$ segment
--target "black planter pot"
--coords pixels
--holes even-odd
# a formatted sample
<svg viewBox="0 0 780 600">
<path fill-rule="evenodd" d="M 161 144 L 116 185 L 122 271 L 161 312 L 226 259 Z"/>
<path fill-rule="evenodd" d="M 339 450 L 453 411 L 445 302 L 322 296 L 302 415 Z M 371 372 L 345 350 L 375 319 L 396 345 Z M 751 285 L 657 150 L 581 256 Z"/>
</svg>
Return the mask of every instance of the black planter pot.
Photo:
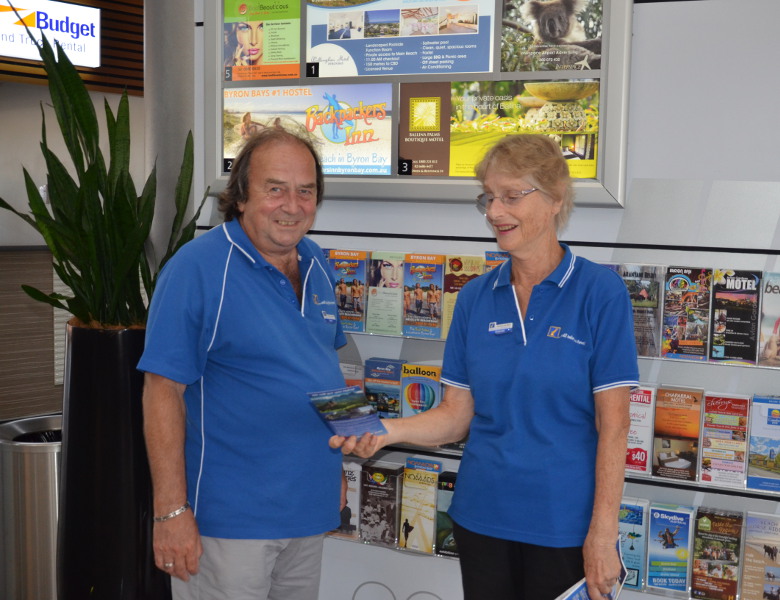
<svg viewBox="0 0 780 600">
<path fill-rule="evenodd" d="M 165 600 L 170 598 L 170 578 L 154 567 L 152 544 L 152 506 L 151 485 L 143 434 L 142 398 L 143 376 L 135 367 L 143 351 L 145 333 L 143 329 L 105 330 L 84 328 L 68 325 L 62 428 L 63 432 L 57 571 L 58 600 L 122 600 L 126 599 Z"/>
</svg>

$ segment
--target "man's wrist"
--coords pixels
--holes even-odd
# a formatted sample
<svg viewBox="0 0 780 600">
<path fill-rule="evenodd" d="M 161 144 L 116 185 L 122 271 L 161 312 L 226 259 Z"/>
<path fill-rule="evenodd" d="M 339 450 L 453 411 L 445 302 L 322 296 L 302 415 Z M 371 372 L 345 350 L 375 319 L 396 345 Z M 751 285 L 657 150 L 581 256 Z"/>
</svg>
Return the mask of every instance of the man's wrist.
<svg viewBox="0 0 780 600">
<path fill-rule="evenodd" d="M 183 505 L 176 509 L 165 515 L 159 516 L 154 516 L 152 520 L 156 523 L 161 523 L 167 521 L 176 517 L 182 514 L 191 508 L 189 503 L 187 500 Z"/>
</svg>

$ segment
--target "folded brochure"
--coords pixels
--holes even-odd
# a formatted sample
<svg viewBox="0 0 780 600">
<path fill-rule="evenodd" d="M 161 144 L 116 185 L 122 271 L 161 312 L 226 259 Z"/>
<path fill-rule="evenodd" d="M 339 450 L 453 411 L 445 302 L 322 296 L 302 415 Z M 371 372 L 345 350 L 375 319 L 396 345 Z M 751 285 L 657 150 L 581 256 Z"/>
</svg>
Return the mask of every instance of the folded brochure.
<svg viewBox="0 0 780 600">
<path fill-rule="evenodd" d="M 355 385 L 329 390 L 308 393 L 310 401 L 317 412 L 334 434 L 346 437 L 354 435 L 360 437 L 368 432 L 377 435 L 387 434 L 387 431 L 380 420 L 375 407 L 371 405 L 360 386 Z"/>
<path fill-rule="evenodd" d="M 554 600 L 592 600 L 587 590 L 586 578 L 585 577 Z M 621 569 L 620 575 L 617 582 L 610 593 L 605 596 L 608 600 L 617 600 L 619 594 L 622 588 L 627 575 L 627 571 L 623 561 L 622 554 L 619 537 L 616 546 L 616 550 L 620 559 Z"/>
</svg>

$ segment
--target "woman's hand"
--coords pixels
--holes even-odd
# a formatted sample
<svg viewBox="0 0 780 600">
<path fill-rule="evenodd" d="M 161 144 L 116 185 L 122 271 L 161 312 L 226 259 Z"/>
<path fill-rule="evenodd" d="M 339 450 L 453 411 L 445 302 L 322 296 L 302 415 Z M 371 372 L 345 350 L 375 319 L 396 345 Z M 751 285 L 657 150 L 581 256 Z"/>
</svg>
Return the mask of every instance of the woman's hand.
<svg viewBox="0 0 780 600">
<path fill-rule="evenodd" d="M 234 66 L 247 66 L 248 64 L 247 59 L 248 55 L 244 51 L 244 46 L 239 43 L 236 47 L 233 57 Z"/>
<path fill-rule="evenodd" d="M 600 539 L 592 533 L 587 536 L 583 548 L 584 566 L 589 596 L 594 600 L 608 596 L 612 591 L 621 573 L 621 566 L 615 543 L 616 540 L 611 542 L 606 539 Z"/>
<path fill-rule="evenodd" d="M 343 454 L 354 454 L 363 458 L 370 458 L 380 449 L 386 445 L 386 435 L 378 436 L 370 433 L 366 433 L 358 439 L 356 436 L 345 437 L 335 435 L 330 438 L 329 442 L 330 448 L 340 448 Z"/>
</svg>

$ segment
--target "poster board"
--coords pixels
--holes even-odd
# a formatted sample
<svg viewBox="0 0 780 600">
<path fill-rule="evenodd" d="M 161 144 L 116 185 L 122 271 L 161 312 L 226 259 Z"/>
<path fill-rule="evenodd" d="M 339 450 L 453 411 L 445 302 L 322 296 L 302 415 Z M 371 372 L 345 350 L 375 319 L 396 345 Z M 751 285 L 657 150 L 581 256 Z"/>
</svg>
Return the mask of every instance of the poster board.
<svg viewBox="0 0 780 600">
<path fill-rule="evenodd" d="M 272 4 L 285 10 L 299 5 L 299 14 L 266 15 L 264 38 L 284 40 L 284 47 L 275 54 L 269 45 L 264 52 L 271 61 L 279 60 L 282 65 L 263 74 L 226 77 L 226 62 L 241 52 L 226 49 L 231 19 L 248 18 L 246 10 L 269 4 L 256 1 L 239 3 L 245 14 L 237 15 L 231 0 L 208 3 L 204 17 L 204 53 L 205 179 L 214 195 L 223 189 L 227 180 L 226 133 L 235 137 L 242 114 L 251 121 L 259 111 L 271 117 L 274 98 L 297 101 L 300 115 L 317 103 L 314 113 L 326 114 L 328 101 L 333 108 L 350 108 L 348 116 L 371 132 L 344 141 L 334 129 L 335 140 L 325 139 L 325 144 L 382 140 L 379 157 L 370 172 L 346 169 L 350 161 L 370 160 L 364 156 L 343 152 L 331 162 L 336 168 L 326 172 L 326 197 L 347 200 L 391 200 L 437 202 L 471 202 L 480 189 L 467 164 L 453 170 L 446 165 L 445 174 L 427 174 L 420 159 L 405 159 L 400 126 L 411 113 L 407 90 L 412 90 L 411 99 L 419 99 L 427 84 L 460 93 L 460 105 L 450 105 L 445 93 L 433 94 L 450 114 L 450 123 L 440 119 L 440 127 L 446 134 L 460 115 L 452 117 L 467 102 L 468 90 L 513 86 L 512 94 L 481 103 L 484 119 L 491 123 L 502 116 L 502 104 L 515 106 L 527 83 L 570 81 L 597 82 L 594 105 L 598 114 L 598 127 L 587 147 L 597 146 L 597 155 L 585 175 L 574 180 L 577 206 L 620 207 L 624 206 L 628 89 L 633 2 L 609 0 L 588 0 L 600 5 L 600 60 L 591 67 L 570 65 L 552 69 L 508 70 L 516 68 L 507 57 L 507 20 L 502 2 L 496 0 L 430 1 L 424 5 L 439 12 L 429 24 L 437 33 L 424 33 L 425 18 L 418 25 L 411 23 L 408 5 L 397 0 L 357 3 L 345 8 L 329 8 L 330 2 Z M 478 32 L 445 35 L 446 26 L 475 26 Z M 545 49 L 539 39 L 532 53 L 544 55 Z M 455 18 L 443 17 L 453 7 L 459 10 Z M 299 62 L 298 77 L 290 61 L 297 56 Z M 521 27 L 532 30 L 534 21 L 521 21 Z M 332 39 L 347 31 L 354 39 Z M 360 44 L 361 52 L 352 52 L 348 43 Z M 412 38 L 415 26 L 423 30 L 419 39 Z M 387 118 L 376 118 L 382 110 Z M 352 55 L 365 57 L 357 62 Z"/>
</svg>

